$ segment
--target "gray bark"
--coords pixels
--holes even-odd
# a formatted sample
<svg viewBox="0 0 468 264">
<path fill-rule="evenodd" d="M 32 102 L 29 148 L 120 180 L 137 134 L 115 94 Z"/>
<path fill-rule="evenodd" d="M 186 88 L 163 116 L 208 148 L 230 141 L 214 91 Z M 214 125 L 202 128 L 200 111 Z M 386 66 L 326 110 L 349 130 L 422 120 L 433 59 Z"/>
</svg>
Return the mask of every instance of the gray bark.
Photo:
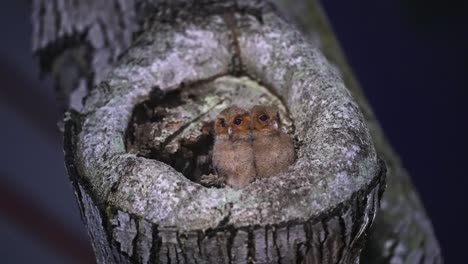
<svg viewBox="0 0 468 264">
<path fill-rule="evenodd" d="M 80 109 L 82 105 L 82 99 L 91 88 L 102 80 L 118 57 L 130 45 L 133 35 L 139 28 L 136 13 L 136 0 L 102 0 L 98 1 L 90 0 L 71 1 L 63 0 L 33 0 L 32 16 L 33 30 L 32 42 L 33 51 L 38 55 L 43 71 L 50 73 L 55 81 L 58 100 L 63 111 L 71 106 L 75 109 Z"/>
<path fill-rule="evenodd" d="M 34 49 L 46 71 L 50 70 L 57 81 L 59 94 L 64 108 L 71 106 L 81 111 L 81 97 L 103 78 L 110 69 L 119 54 L 128 47 L 133 37 L 146 30 L 155 16 L 170 18 L 171 12 L 164 14 L 166 3 L 160 9 L 154 8 L 163 1 L 110 1 L 99 1 L 102 7 L 96 8 L 94 1 L 79 1 L 72 4 L 66 1 L 54 0 L 49 1 L 35 0 L 33 18 L 34 30 Z M 371 257 L 370 263 L 412 263 L 423 258 L 426 263 L 441 263 L 440 251 L 429 221 L 404 169 L 388 144 L 363 95 L 349 68 L 344 60 L 333 35 L 315 1 L 302 1 L 298 0 L 284 6 L 307 34 L 312 44 L 320 47 L 327 57 L 338 66 L 348 88 L 352 93 L 364 114 L 379 154 L 385 159 L 390 168 L 388 192 L 383 199 L 384 206 L 377 219 L 365 257 Z M 238 62 L 233 62 L 232 72 L 239 72 Z M 146 230 L 146 234 L 150 234 L 146 223 L 138 228 Z M 258 14 L 254 7 L 249 9 Z M 186 3 L 185 8 L 190 9 L 190 5 Z M 144 242 L 137 242 L 143 247 Z M 80 188 L 76 186 L 78 193 Z"/>
<path fill-rule="evenodd" d="M 382 199 L 382 207 L 378 214 L 366 247 L 363 253 L 363 263 L 442 263 L 442 255 L 439 244 L 436 238 L 429 218 L 405 168 L 389 143 L 365 96 L 359 83 L 355 78 L 342 52 L 331 28 L 319 4 L 312 0 L 301 0 L 287 1 L 277 0 L 278 4 L 290 14 L 302 30 L 314 41 L 321 40 L 320 48 L 328 59 L 340 69 L 345 83 L 362 110 L 374 141 L 378 154 L 385 162 L 388 168 L 387 187 Z"/>
<path fill-rule="evenodd" d="M 269 5 L 248 2 L 232 3 L 203 3 L 191 6 L 190 12 L 174 12 L 181 9 L 177 4 L 165 6 L 167 12 L 155 17 L 151 24 L 119 61 L 100 85 L 90 92 L 80 113 L 70 113 L 65 120 L 65 141 L 67 166 L 99 262 L 106 263 L 306 263 L 357 263 L 368 231 L 375 217 L 383 190 L 385 170 L 375 151 L 363 117 L 337 73 L 314 46 L 309 44 L 296 29 L 279 17 Z M 159 154 L 179 152 L 177 143 L 184 142 L 200 131 L 199 126 L 216 116 L 227 104 L 249 100 L 255 103 L 261 100 L 278 104 L 291 119 L 290 130 L 297 142 L 297 161 L 287 172 L 274 177 L 258 180 L 241 190 L 208 188 L 188 179 L 168 164 L 130 153 L 126 143 L 134 111 L 140 104 L 155 102 L 154 107 L 165 107 L 163 120 L 150 121 L 162 128 L 154 130 L 153 141 L 162 148 L 154 149 Z M 175 104 L 169 104 L 167 96 L 173 91 L 180 91 Z M 175 130 L 165 122 L 180 124 Z M 196 95 L 184 97 L 193 90 Z"/>
</svg>

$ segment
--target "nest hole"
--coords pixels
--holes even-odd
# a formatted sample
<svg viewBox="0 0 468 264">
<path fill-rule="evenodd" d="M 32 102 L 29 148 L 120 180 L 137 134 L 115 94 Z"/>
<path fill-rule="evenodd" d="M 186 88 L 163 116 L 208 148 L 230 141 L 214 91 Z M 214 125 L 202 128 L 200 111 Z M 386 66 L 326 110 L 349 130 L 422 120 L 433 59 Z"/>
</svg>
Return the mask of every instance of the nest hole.
<svg viewBox="0 0 468 264">
<path fill-rule="evenodd" d="M 286 114 L 286 110 L 279 99 L 262 86 L 246 77 L 222 77 L 207 83 L 190 86 L 185 86 L 180 89 L 168 92 L 162 91 L 155 87 L 146 100 L 135 106 L 125 136 L 127 152 L 132 153 L 138 156 L 161 161 L 171 166 L 190 180 L 199 183 L 203 175 L 215 174 L 212 164 L 212 149 L 214 142 L 214 135 L 213 122 L 220 111 L 232 104 L 242 105 L 269 104 L 277 104 L 283 112 L 283 125 L 288 129 L 292 129 L 292 122 Z"/>
</svg>

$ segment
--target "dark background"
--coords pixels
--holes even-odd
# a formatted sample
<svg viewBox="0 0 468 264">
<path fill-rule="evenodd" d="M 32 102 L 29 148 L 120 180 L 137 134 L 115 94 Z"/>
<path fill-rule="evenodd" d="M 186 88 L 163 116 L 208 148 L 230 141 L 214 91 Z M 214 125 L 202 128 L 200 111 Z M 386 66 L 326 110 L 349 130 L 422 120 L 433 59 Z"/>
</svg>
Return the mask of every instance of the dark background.
<svg viewBox="0 0 468 264">
<path fill-rule="evenodd" d="M 463 1 L 406 0 L 352 1 L 327 0 L 322 1 L 350 63 L 389 139 L 409 171 L 431 218 L 447 263 L 464 263 L 468 218 L 468 174 L 466 168 L 468 145 L 467 85 L 468 71 L 468 4 Z M 2 34 L 0 45 L 0 253 L 3 263 L 65 263 L 73 261 L 89 261 L 87 238 L 64 168 L 60 134 L 56 131 L 55 120 L 59 119 L 51 82 L 46 79 L 39 80 L 38 62 L 31 55 L 31 33 L 29 0 L 0 2 L 0 27 Z"/>
</svg>

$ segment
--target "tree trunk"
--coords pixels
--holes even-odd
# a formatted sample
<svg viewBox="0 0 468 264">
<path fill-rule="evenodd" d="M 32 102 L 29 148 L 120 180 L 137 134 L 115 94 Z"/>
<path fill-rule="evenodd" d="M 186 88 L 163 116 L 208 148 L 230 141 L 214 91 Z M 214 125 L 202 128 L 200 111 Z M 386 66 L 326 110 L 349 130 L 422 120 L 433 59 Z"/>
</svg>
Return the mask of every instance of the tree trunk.
<svg viewBox="0 0 468 264">
<path fill-rule="evenodd" d="M 289 40 L 268 39 L 277 31 L 267 32 L 276 20 L 265 20 L 265 17 L 277 17 L 260 2 L 213 4 L 205 0 L 195 4 L 190 1 L 173 1 L 169 4 L 164 1 L 123 0 L 83 1 L 67 4 L 59 0 L 48 1 L 34 0 L 34 47 L 41 60 L 44 70 L 52 72 L 56 80 L 63 108 L 71 107 L 84 114 L 81 98 L 109 72 L 118 55 L 130 45 L 133 36 L 138 36 L 140 31 L 147 35 L 154 25 L 173 27 L 177 31 L 178 18 L 188 19 L 187 24 L 202 25 L 204 14 L 219 18 L 223 23 L 215 25 L 225 29 L 215 32 L 229 41 L 224 45 L 230 57 L 225 70 L 212 78 L 228 75 L 248 75 L 260 82 L 271 103 L 279 100 L 295 121 L 295 134 L 302 149 L 304 143 L 299 131 L 311 117 L 299 116 L 301 111 L 292 109 L 299 99 L 289 99 L 290 88 L 284 88 L 299 80 L 291 73 L 297 71 L 297 65 L 279 80 L 282 72 L 273 72 L 260 68 L 263 59 L 262 48 L 254 48 L 258 40 L 270 44 L 285 45 Z M 225 256 L 219 261 L 236 262 L 247 258 L 251 260 L 287 263 L 291 259 L 306 260 L 310 263 L 334 262 L 345 263 L 357 260 L 362 243 L 362 235 L 369 225 L 375 210 L 376 190 L 381 188 L 382 177 L 374 175 L 377 179 L 346 199 L 346 203 L 337 204 L 330 214 L 314 214 L 306 222 L 262 220 L 258 225 L 250 224 L 234 229 L 230 223 L 233 212 L 230 204 L 219 212 L 224 218 L 215 227 L 184 235 L 175 227 L 164 230 L 143 216 L 125 211 L 106 197 L 98 195 L 101 191 L 80 169 L 77 144 L 83 123 L 88 116 L 72 112 L 68 119 L 65 137 L 66 158 L 71 180 L 74 184 L 82 212 L 100 262 L 145 262 L 158 259 L 164 262 L 169 259 L 188 262 L 186 249 L 196 245 L 198 250 L 194 250 L 192 256 L 202 262 L 210 259 L 210 243 L 226 244 L 214 256 Z M 339 51 L 325 19 L 317 9 L 314 0 L 313 5 L 303 8 L 314 15 L 297 16 L 313 41 L 313 47 L 298 36 L 305 47 L 315 48 L 320 45 L 327 57 L 338 65 L 343 74 L 344 80 L 364 113 L 378 151 L 393 168 L 390 172 L 390 193 L 384 196 L 385 205 L 371 236 L 376 242 L 366 250 L 376 262 L 388 263 L 400 260 L 404 263 L 424 259 L 426 263 L 440 263 L 440 252 L 429 223 L 401 165 L 383 138 L 381 131 Z M 204 156 L 197 153 L 197 161 L 190 161 L 154 145 L 133 146 L 130 137 L 122 136 L 128 150 L 134 150 L 136 154 L 168 162 L 174 158 L 193 169 L 204 170 L 199 164 Z M 283 63 L 297 56 L 300 60 L 308 55 L 287 54 L 285 61 L 273 59 L 269 63 L 278 62 L 278 69 L 288 68 Z M 249 31 L 262 33 L 264 37 L 250 42 L 241 40 L 248 39 Z M 176 131 L 170 142 L 188 138 L 181 129 Z M 195 112 L 195 118 L 209 118 L 221 104 L 213 107 L 211 114 Z M 115 89 L 106 81 L 96 92 Z M 395 197 L 404 197 L 415 202 L 396 202 Z M 323 70 L 331 76 L 335 75 L 325 63 Z M 409 243 L 409 228 L 413 228 L 412 236 L 416 243 Z M 189 151 L 198 148 L 196 142 L 189 142 Z M 278 29 L 283 39 L 292 38 L 287 33 Z M 198 10 L 202 15 L 188 15 L 187 11 Z M 127 112 L 129 121 L 136 119 L 134 113 Z M 421 224 L 415 220 L 416 214 L 427 223 Z M 274 52 L 282 53 L 284 48 L 297 43 L 290 43 Z M 291 27 L 281 20 L 278 26 Z M 187 146 L 182 145 L 180 153 L 187 151 Z M 181 164 L 170 164 L 175 168 L 183 168 Z M 392 216 L 391 221 L 384 218 L 384 214 Z M 198 77 L 189 81 L 203 80 L 212 81 Z M 158 30 L 152 34 L 159 36 L 162 31 Z M 399 219 L 408 219 L 402 226 Z M 135 121 L 137 129 L 144 126 Z M 230 80 L 235 83 L 244 83 L 242 79 L 236 81 Z M 292 28 L 293 35 L 301 35 Z M 139 45 L 148 37 L 141 37 Z M 311 16 L 312 21 L 302 20 Z M 116 173 L 108 178 L 119 177 Z M 225 15 L 235 12 L 237 16 Z M 391 251 L 387 242 L 392 242 Z M 326 40 L 321 46 L 320 39 Z M 178 144 L 165 144 L 170 147 Z M 177 88 L 175 84 L 168 89 Z M 351 246 L 350 237 L 354 237 Z"/>
<path fill-rule="evenodd" d="M 442 263 L 442 256 L 439 244 L 436 238 L 430 221 L 407 172 L 399 158 L 390 145 L 381 128 L 359 84 L 348 65 L 331 28 L 319 4 L 313 0 L 296 0 L 290 1 L 276 0 L 282 9 L 287 10 L 301 28 L 311 39 L 322 40 L 320 46 L 326 57 L 340 69 L 344 82 L 353 95 L 364 115 L 374 141 L 378 154 L 385 162 L 388 168 L 387 187 L 382 199 L 382 207 L 379 211 L 375 223 L 372 228 L 368 242 L 363 253 L 362 263 Z"/>
</svg>

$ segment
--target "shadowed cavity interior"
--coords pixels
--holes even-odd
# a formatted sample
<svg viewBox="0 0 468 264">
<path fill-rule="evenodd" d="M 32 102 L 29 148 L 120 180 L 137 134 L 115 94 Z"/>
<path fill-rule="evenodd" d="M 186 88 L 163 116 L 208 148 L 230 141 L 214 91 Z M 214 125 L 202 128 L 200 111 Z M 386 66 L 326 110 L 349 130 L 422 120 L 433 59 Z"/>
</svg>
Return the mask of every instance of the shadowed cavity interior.
<svg viewBox="0 0 468 264">
<path fill-rule="evenodd" d="M 202 175 L 214 173 L 211 160 L 211 155 L 214 139 L 213 121 L 220 112 L 227 107 L 234 104 L 247 109 L 256 104 L 273 104 L 278 106 L 283 117 L 283 124 L 287 131 L 292 133 L 292 122 L 287 115 L 286 109 L 279 99 L 266 88 L 247 77 L 240 77 L 224 76 L 214 80 L 180 87 L 175 91 L 164 92 L 155 87 L 147 99 L 135 106 L 125 136 L 127 152 L 143 157 L 161 161 L 171 166 L 192 181 L 199 182 Z"/>
</svg>

